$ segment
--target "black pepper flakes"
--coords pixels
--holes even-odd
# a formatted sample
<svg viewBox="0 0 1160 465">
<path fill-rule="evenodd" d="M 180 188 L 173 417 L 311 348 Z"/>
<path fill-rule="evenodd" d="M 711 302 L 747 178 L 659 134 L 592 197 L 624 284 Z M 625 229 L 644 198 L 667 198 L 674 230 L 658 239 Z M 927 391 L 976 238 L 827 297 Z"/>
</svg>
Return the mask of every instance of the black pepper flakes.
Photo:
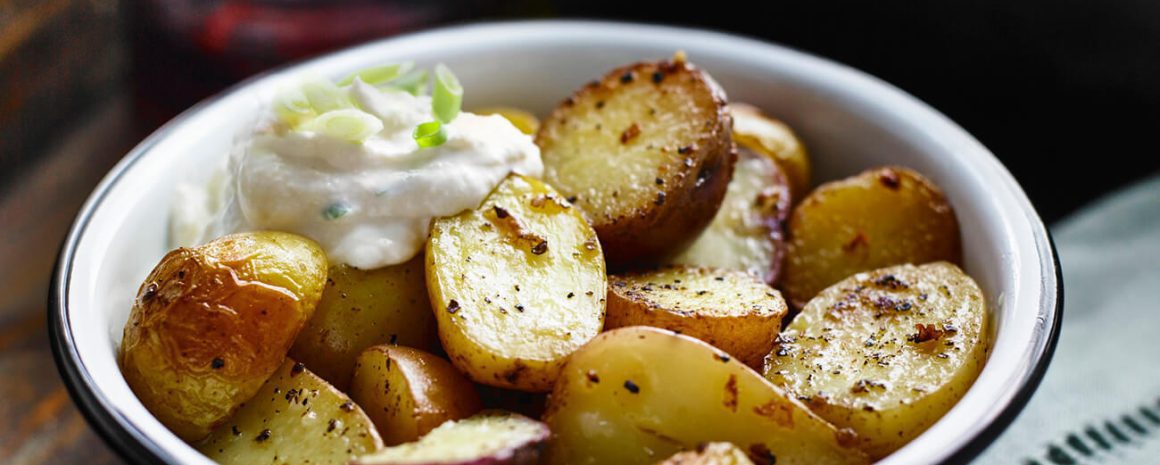
<svg viewBox="0 0 1160 465">
<path fill-rule="evenodd" d="M 595 104 L 595 108 L 597 109 L 601 109 L 604 108 L 605 104 L 605 101 L 601 100 Z"/>
<path fill-rule="evenodd" d="M 692 145 L 688 145 L 678 148 L 678 153 L 684 155 L 682 154 L 687 154 L 692 152 L 694 150 L 694 146 Z"/>
<path fill-rule="evenodd" d="M 566 200 L 570 203 L 575 203 L 578 199 L 579 198 L 575 195 L 570 196 L 566 197 Z"/>
<path fill-rule="evenodd" d="M 305 369 L 305 365 L 301 362 L 296 362 L 292 367 L 290 374 L 292 377 L 302 373 Z"/>
<path fill-rule="evenodd" d="M 457 300 L 451 299 L 447 305 L 447 309 L 448 313 L 453 314 L 457 312 L 460 308 L 460 305 Z"/>
<path fill-rule="evenodd" d="M 600 383 L 600 379 L 596 371 L 591 369 L 586 372 L 586 376 L 589 382 L 596 384 Z"/>
<path fill-rule="evenodd" d="M 627 84 L 633 82 L 635 78 L 635 74 L 631 71 L 627 71 L 621 75 L 619 79 L 622 84 Z"/>
<path fill-rule="evenodd" d="M 633 394 L 639 394 L 640 390 L 639 386 L 634 383 L 634 382 L 630 380 L 626 380 L 623 385 L 626 390 Z"/>
<path fill-rule="evenodd" d="M 658 192 L 656 198 L 654 202 L 655 205 L 659 206 L 664 204 L 665 202 L 666 196 L 665 192 Z"/>
<path fill-rule="evenodd" d="M 225 364 L 224 359 L 215 357 L 211 362 L 211 368 L 215 369 L 221 369 Z"/>
<path fill-rule="evenodd" d="M 147 302 L 153 299 L 156 295 L 158 290 L 158 286 L 156 282 L 150 282 L 146 288 L 144 293 L 142 294 L 141 299 L 143 302 Z"/>
<path fill-rule="evenodd" d="M 255 441 L 259 442 L 263 442 L 269 439 L 272 433 L 270 429 L 264 429 L 255 437 Z"/>
<path fill-rule="evenodd" d="M 232 425 L 231 427 L 231 431 L 234 436 L 237 436 L 241 435 L 241 431 L 238 429 L 237 425 Z"/>
<path fill-rule="evenodd" d="M 777 460 L 776 455 L 772 453 L 766 445 L 762 443 L 758 443 L 750 446 L 748 455 L 755 465 L 775 465 Z"/>
<path fill-rule="evenodd" d="M 337 420 L 335 419 L 330 419 L 328 423 L 327 432 L 328 433 L 332 432 L 336 429 L 337 425 Z"/>
<path fill-rule="evenodd" d="M 519 312 L 523 313 L 525 309 L 525 307 L 521 304 L 517 304 L 516 306 L 515 304 L 515 309 Z"/>
<path fill-rule="evenodd" d="M 664 185 L 664 181 L 662 178 L 658 177 L 656 178 L 655 179 L 655 184 L 659 186 L 660 185 Z"/>
<path fill-rule="evenodd" d="M 548 251 L 548 244 L 546 240 L 542 240 L 532 247 L 531 252 L 535 255 L 541 255 Z"/>
<path fill-rule="evenodd" d="M 722 353 L 720 354 L 716 354 L 716 358 L 722 362 L 727 362 L 731 360 L 731 357 L 726 354 Z"/>
<path fill-rule="evenodd" d="M 355 407 L 354 403 L 350 401 L 345 402 L 339 406 L 340 410 L 344 411 L 345 412 L 351 412 L 353 411 Z"/>
<path fill-rule="evenodd" d="M 652 75 L 651 77 L 654 84 L 658 84 L 662 82 L 664 80 L 665 76 L 664 72 L 659 71 L 655 71 Z"/>
<path fill-rule="evenodd" d="M 510 215 L 508 211 L 502 207 L 498 206 L 493 206 L 493 210 L 497 218 L 502 219 L 508 218 Z"/>
</svg>

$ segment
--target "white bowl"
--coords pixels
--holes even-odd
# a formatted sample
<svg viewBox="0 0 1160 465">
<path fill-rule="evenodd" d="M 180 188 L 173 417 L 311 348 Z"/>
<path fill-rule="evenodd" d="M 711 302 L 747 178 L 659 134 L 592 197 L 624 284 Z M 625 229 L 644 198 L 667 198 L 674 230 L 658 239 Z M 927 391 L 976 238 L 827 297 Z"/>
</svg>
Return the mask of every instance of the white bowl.
<svg viewBox="0 0 1160 465">
<path fill-rule="evenodd" d="M 82 209 L 63 246 L 50 295 L 50 331 L 58 364 L 72 395 L 97 431 L 127 459 L 138 462 L 211 463 L 161 425 L 136 399 L 117 368 L 114 355 L 138 285 L 166 250 L 168 209 L 178 181 L 206 178 L 210 168 L 225 156 L 236 134 L 252 121 L 266 99 L 295 73 L 308 72 L 336 77 L 370 65 L 414 59 L 424 66 L 442 60 L 454 69 L 466 87 L 466 107 L 504 103 L 544 114 L 574 89 L 614 67 L 634 60 L 666 58 L 679 48 L 723 85 L 731 100 L 753 103 L 792 125 L 810 148 L 816 180 L 828 180 L 884 164 L 906 165 L 924 173 L 944 189 L 956 211 L 961 226 L 966 268 L 987 294 L 994 329 L 993 349 L 983 372 L 964 398 L 932 428 L 881 463 L 894 464 L 965 462 L 987 446 L 1021 410 L 1045 370 L 1057 336 L 1063 290 L 1049 234 L 1017 183 L 985 147 L 940 113 L 890 85 L 851 68 L 779 46 L 720 33 L 647 25 L 597 22 L 535 21 L 459 26 L 374 42 L 259 76 L 189 110 L 144 140 L 105 177 Z"/>
</svg>

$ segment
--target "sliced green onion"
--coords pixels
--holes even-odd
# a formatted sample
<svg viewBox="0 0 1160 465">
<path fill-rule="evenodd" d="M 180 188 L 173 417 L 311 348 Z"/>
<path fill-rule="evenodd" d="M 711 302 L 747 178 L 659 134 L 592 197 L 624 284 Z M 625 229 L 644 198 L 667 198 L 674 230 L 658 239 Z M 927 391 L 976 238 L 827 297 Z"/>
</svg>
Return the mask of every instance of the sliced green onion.
<svg viewBox="0 0 1160 465">
<path fill-rule="evenodd" d="M 319 79 L 314 79 L 303 84 L 302 91 L 308 101 L 315 111 L 321 113 L 347 108 L 352 106 L 348 93 L 331 82 L 327 80 Z"/>
<path fill-rule="evenodd" d="M 284 123 L 292 128 L 296 128 L 314 118 L 317 114 L 304 94 L 300 89 L 293 89 L 282 92 L 276 99 L 274 106 L 274 111 L 277 117 Z"/>
<path fill-rule="evenodd" d="M 460 111 L 463 93 L 463 89 L 458 80 L 448 67 L 441 63 L 435 66 L 435 82 L 432 105 L 434 114 L 439 121 L 449 123 L 457 117 Z"/>
<path fill-rule="evenodd" d="M 447 138 L 447 132 L 440 121 L 433 121 L 419 124 L 413 131 L 412 136 L 420 148 L 426 148 L 439 146 L 446 142 Z"/>
<path fill-rule="evenodd" d="M 422 69 L 415 69 L 386 83 L 387 87 L 393 88 L 408 92 L 413 95 L 420 95 L 427 93 L 428 83 L 428 74 L 426 70 Z"/>
<path fill-rule="evenodd" d="M 309 124 L 309 129 L 333 137 L 353 142 L 362 142 L 372 135 L 379 132 L 384 128 L 381 120 L 370 114 L 360 110 L 348 108 L 326 112 L 319 116 Z"/>
<path fill-rule="evenodd" d="M 348 214 L 352 209 L 349 205 L 343 202 L 334 202 L 323 209 L 322 214 L 323 218 L 327 220 L 336 220 Z"/>
<path fill-rule="evenodd" d="M 386 65 L 367 68 L 358 71 L 347 76 L 338 83 L 339 86 L 346 86 L 352 84 L 356 77 L 368 84 L 375 85 L 385 83 L 411 70 L 414 66 L 414 62 L 405 62 L 403 63 Z"/>
</svg>

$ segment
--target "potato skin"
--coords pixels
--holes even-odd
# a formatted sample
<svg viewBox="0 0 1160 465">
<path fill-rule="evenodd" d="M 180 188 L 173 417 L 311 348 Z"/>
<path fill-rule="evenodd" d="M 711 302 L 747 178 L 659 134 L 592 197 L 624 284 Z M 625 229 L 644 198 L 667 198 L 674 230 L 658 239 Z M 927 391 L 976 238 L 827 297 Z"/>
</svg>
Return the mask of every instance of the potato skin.
<svg viewBox="0 0 1160 465">
<path fill-rule="evenodd" d="M 297 334 L 310 317 L 320 297 L 325 278 L 327 262 L 323 250 L 312 240 L 278 231 L 230 234 L 197 248 L 179 248 L 166 255 L 142 284 L 127 322 L 118 361 L 126 381 L 143 404 L 165 425 L 185 441 L 198 441 L 224 421 L 267 380 L 282 363 Z"/>
<path fill-rule="evenodd" d="M 781 121 L 766 115 L 758 108 L 744 103 L 730 103 L 730 110 L 734 119 L 733 136 L 739 147 L 747 148 L 772 160 L 784 171 L 788 179 L 794 201 L 803 199 L 809 190 L 811 177 L 811 163 L 805 146 L 792 130 Z"/>
<path fill-rule="evenodd" d="M 853 274 L 888 266 L 909 263 L 919 264 L 937 261 L 962 262 L 959 227 L 952 207 L 938 188 L 913 170 L 901 167 L 885 167 L 869 170 L 849 178 L 824 184 L 811 193 L 794 211 L 789 222 L 789 243 L 781 287 L 792 307 L 799 309 L 825 288 Z"/>
<path fill-rule="evenodd" d="M 765 284 L 756 277 L 740 271 L 677 265 L 651 271 L 610 276 L 605 329 L 642 325 L 667 329 L 702 340 L 730 354 L 753 368 L 760 369 L 766 356 L 772 348 L 788 309 L 779 292 Z"/>
<path fill-rule="evenodd" d="M 669 61 L 635 63 L 612 70 L 601 79 L 583 87 L 559 105 L 543 123 L 536 137 L 545 165 L 544 179 L 571 199 L 576 206 L 583 210 L 598 234 L 611 267 L 620 268 L 639 263 L 660 261 L 665 254 L 683 248 L 710 223 L 726 192 L 736 158 L 736 149 L 732 137 L 732 118 L 727 110 L 725 93 L 708 74 L 680 59 Z"/>
<path fill-rule="evenodd" d="M 440 350 L 435 320 L 429 303 L 422 254 L 405 263 L 367 271 L 344 265 L 332 266 L 328 272 L 325 288 L 314 315 L 302 330 L 290 351 L 290 356 L 304 363 L 307 367 L 339 389 L 346 390 L 350 384 L 356 360 L 364 349 L 379 344 L 393 343 L 428 351 Z"/>
<path fill-rule="evenodd" d="M 808 303 L 781 335 L 767 362 L 766 377 L 804 400 L 814 412 L 839 427 L 852 428 L 860 434 L 860 446 L 874 458 L 884 457 L 920 434 L 945 414 L 969 389 L 985 363 L 987 350 L 987 312 L 984 295 L 972 279 L 951 263 L 939 262 L 920 266 L 902 265 L 857 274 L 828 288 Z"/>
<path fill-rule="evenodd" d="M 350 396 L 366 410 L 388 446 L 414 441 L 446 421 L 466 418 L 480 411 L 482 406 L 474 385 L 445 360 L 427 352 L 396 345 L 377 345 L 367 349 L 359 356 L 351 385 Z"/>
</svg>

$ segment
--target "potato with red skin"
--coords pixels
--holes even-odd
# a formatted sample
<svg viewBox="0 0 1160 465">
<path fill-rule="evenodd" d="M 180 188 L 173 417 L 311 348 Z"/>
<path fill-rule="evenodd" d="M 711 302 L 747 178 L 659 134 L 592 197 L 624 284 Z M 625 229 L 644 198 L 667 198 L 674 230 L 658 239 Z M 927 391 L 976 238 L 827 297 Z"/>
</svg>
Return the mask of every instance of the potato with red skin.
<svg viewBox="0 0 1160 465">
<path fill-rule="evenodd" d="M 254 232 L 228 235 L 196 248 L 178 248 L 165 256 L 141 286 L 124 330 L 118 361 L 126 381 L 145 407 L 174 433 L 189 442 L 202 439 L 225 420 L 279 368 L 299 331 L 311 316 L 320 297 L 325 280 L 327 263 L 323 250 L 312 240 L 282 232 Z"/>
<path fill-rule="evenodd" d="M 377 345 L 367 349 L 358 357 L 350 390 L 351 397 L 366 410 L 378 429 L 386 445 L 391 446 L 417 440 L 444 422 L 469 417 L 481 410 L 481 403 L 474 384 L 457 371 L 449 362 L 435 355 L 411 348 L 395 345 Z"/>
<path fill-rule="evenodd" d="M 499 411 L 487 411 L 463 420 L 447 422 L 435 429 L 418 441 L 384 449 L 376 453 L 360 457 L 352 461 L 350 465 L 538 465 L 542 447 L 549 437 L 550 431 L 543 423 L 517 414 Z"/>
<path fill-rule="evenodd" d="M 766 115 L 759 108 L 743 103 L 730 103 L 730 111 L 734 119 L 733 135 L 738 146 L 747 148 L 774 161 L 786 175 L 794 201 L 802 199 L 809 192 L 811 173 L 811 165 L 807 150 L 804 145 L 791 128 L 779 120 Z"/>
<path fill-rule="evenodd" d="M 725 93 L 706 72 L 677 57 L 670 61 L 636 63 L 614 69 L 601 79 L 581 88 L 561 104 L 543 122 L 536 138 L 544 163 L 544 180 L 560 191 L 585 213 L 600 237 L 611 268 L 624 268 L 637 263 L 656 262 L 691 242 L 713 219 L 730 181 L 737 152 L 732 137 L 732 118 L 727 110 Z"/>
</svg>

